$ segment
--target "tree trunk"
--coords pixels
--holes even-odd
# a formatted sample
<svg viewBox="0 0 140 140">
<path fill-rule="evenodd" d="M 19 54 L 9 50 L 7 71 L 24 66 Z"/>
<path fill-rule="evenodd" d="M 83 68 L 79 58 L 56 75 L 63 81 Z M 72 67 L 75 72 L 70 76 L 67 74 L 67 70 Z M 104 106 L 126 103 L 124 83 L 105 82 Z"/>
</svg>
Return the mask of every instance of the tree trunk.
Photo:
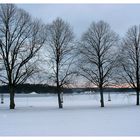
<svg viewBox="0 0 140 140">
<path fill-rule="evenodd" d="M 137 87 L 136 91 L 136 95 L 137 93 L 136 98 L 137 98 L 136 101 L 136 105 L 139 105 L 139 89 Z"/>
<path fill-rule="evenodd" d="M 60 93 L 61 95 L 60 88 L 61 87 L 57 87 L 58 100 L 58 102 L 59 108 L 63 108 L 63 105 L 61 100 L 61 96 Z"/>
<path fill-rule="evenodd" d="M 100 101 L 101 103 L 101 107 L 104 107 L 104 100 L 103 93 L 103 89 L 104 88 L 100 87 L 100 97 L 101 97 Z"/>
<path fill-rule="evenodd" d="M 108 101 L 111 101 L 111 97 L 109 92 L 108 95 Z"/>
<path fill-rule="evenodd" d="M 9 86 L 10 98 L 10 109 L 15 109 L 15 105 L 14 98 L 15 95 L 14 86 L 12 85 Z"/>
<path fill-rule="evenodd" d="M 61 97 L 60 93 L 61 95 L 60 87 L 61 89 L 59 82 L 59 55 L 57 55 L 56 68 L 56 82 L 57 86 L 56 84 L 57 88 L 58 100 L 58 104 L 60 109 L 63 108 L 62 101 L 61 102 Z"/>
<path fill-rule="evenodd" d="M 140 81 L 139 76 L 139 54 L 138 50 L 139 52 L 138 47 L 137 45 L 136 50 L 136 78 L 137 82 L 136 95 L 137 93 L 136 97 L 137 95 L 136 99 L 137 97 L 136 101 L 136 105 L 139 105 L 139 88 L 140 90 L 139 85 L 139 79 Z"/>
<path fill-rule="evenodd" d="M 1 104 L 5 103 L 4 102 L 4 96 L 2 92 L 1 94 Z"/>
</svg>

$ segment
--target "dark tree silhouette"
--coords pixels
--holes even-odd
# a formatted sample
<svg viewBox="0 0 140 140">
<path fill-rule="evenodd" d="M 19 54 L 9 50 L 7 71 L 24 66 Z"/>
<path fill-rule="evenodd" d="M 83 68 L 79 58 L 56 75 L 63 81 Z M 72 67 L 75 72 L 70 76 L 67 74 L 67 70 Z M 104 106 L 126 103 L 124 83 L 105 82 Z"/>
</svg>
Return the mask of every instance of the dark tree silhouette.
<svg viewBox="0 0 140 140">
<path fill-rule="evenodd" d="M 119 68 L 118 76 L 122 84 L 126 83 L 130 86 L 136 90 L 136 105 L 139 105 L 139 99 L 140 81 L 140 25 L 138 26 L 134 26 L 128 29 L 128 30 L 125 36 L 122 41 L 121 46 L 121 51 L 119 52 L 118 63 L 120 67 Z"/>
<path fill-rule="evenodd" d="M 74 61 L 74 41 L 73 43 L 74 37 L 72 29 L 69 24 L 63 21 L 62 19 L 58 18 L 51 23 L 53 24 L 48 25 L 48 33 L 47 42 L 50 49 L 49 50 L 48 58 L 51 71 L 50 74 L 50 78 L 55 84 L 57 88 L 58 100 L 59 108 L 63 108 L 62 100 L 62 96 L 61 92 L 64 85 L 69 85 L 73 74 L 74 73 L 72 69 Z"/>
<path fill-rule="evenodd" d="M 10 109 L 14 109 L 15 107 L 14 97 L 15 95 L 15 86 L 18 84 L 24 83 L 34 72 L 35 68 L 34 65 L 36 60 L 35 58 L 36 54 L 43 45 L 45 43 L 46 37 L 45 26 L 40 23 L 39 21 L 35 20 L 32 19 L 28 13 L 21 9 L 19 9 L 13 4 L 1 4 L 0 7 L 0 37 L 1 41 L 0 52 L 0 57 L 2 57 L 5 70 L 6 71 L 1 74 L 1 80 L 3 83 L 7 83 L 9 85 L 10 99 Z"/>
<path fill-rule="evenodd" d="M 101 107 L 104 107 L 103 88 L 103 87 L 108 86 L 111 81 L 111 80 L 113 69 L 115 65 L 115 55 L 116 57 L 115 51 L 116 53 L 115 47 L 118 37 L 111 29 L 109 25 L 103 21 L 96 22 L 98 23 L 93 22 L 89 28 L 86 33 L 83 34 L 80 44 L 80 53 L 81 57 L 79 67 L 80 68 L 79 70 L 80 74 L 93 84 L 93 85 L 98 87 L 100 90 L 100 97 Z"/>
</svg>

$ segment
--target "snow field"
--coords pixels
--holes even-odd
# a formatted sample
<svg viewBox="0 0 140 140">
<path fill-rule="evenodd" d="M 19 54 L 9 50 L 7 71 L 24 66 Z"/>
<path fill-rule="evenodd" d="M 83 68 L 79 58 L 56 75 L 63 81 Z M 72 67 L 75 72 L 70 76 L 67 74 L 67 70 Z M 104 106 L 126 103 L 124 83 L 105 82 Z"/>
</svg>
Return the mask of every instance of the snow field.
<svg viewBox="0 0 140 140">
<path fill-rule="evenodd" d="M 28 95 L 16 95 L 15 101 L 16 101 L 16 110 L 9 110 L 9 97 L 6 96 L 4 99 L 4 104 L 0 104 L 0 136 L 140 136 L 140 106 L 135 105 L 136 96 L 130 93 L 126 94 L 121 94 L 115 93 L 117 94 L 111 94 L 111 103 L 108 99 L 108 94 L 105 94 L 105 107 L 103 108 L 100 107 L 99 94 L 82 94 L 64 95 L 64 109 L 58 109 L 57 96 L 55 95 L 34 95 L 36 94 Z"/>
</svg>

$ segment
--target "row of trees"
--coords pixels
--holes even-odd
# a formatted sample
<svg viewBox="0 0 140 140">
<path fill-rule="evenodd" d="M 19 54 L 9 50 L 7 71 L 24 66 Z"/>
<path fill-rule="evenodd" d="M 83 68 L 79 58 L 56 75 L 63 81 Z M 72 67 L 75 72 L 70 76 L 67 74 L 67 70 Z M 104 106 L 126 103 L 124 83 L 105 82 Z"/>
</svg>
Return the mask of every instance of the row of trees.
<svg viewBox="0 0 140 140">
<path fill-rule="evenodd" d="M 74 80 L 78 83 L 82 83 L 81 79 L 86 81 L 90 83 L 90 86 L 97 86 L 100 90 L 100 95 L 101 107 L 104 107 L 104 102 L 103 91 L 104 87 L 111 86 L 128 84 L 132 87 L 136 89 L 137 96 L 136 100 L 136 104 L 139 105 L 139 95 L 140 73 L 139 71 L 140 67 L 140 26 L 134 26 L 129 29 L 123 39 L 120 39 L 118 35 L 112 30 L 109 24 L 103 21 L 95 22 L 92 23 L 86 32 L 82 34 L 81 40 L 77 41 L 76 40 L 71 26 L 60 18 L 58 18 L 51 23 L 46 25 L 42 23 L 38 20 L 31 17 L 28 13 L 23 10 L 18 8 L 13 4 L 2 4 L 0 7 L 0 71 L 0 78 L 1 82 L 9 85 L 10 101 L 10 110 L 15 108 L 14 96 L 15 94 L 14 90 L 16 85 L 26 82 L 32 79 L 37 79 L 37 74 L 39 80 L 44 79 L 44 82 L 57 86 L 58 102 L 59 108 L 63 108 L 62 99 L 62 90 L 64 86 L 74 85 Z"/>
</svg>

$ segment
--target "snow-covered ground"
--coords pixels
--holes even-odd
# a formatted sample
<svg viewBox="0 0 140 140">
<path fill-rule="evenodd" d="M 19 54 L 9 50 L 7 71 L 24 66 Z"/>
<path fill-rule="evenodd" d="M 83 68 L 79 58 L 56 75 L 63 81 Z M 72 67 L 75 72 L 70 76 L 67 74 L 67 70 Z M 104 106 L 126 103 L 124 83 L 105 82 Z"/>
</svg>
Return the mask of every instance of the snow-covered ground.
<svg viewBox="0 0 140 140">
<path fill-rule="evenodd" d="M 6 96 L 4 99 L 4 104 L 0 104 L 0 136 L 140 136 L 140 106 L 135 105 L 136 96 L 130 93 L 126 94 L 111 94 L 111 102 L 108 101 L 108 94 L 105 94 L 105 107 L 103 108 L 100 107 L 99 94 L 86 94 L 77 95 L 79 94 L 68 95 L 64 95 L 64 109 L 58 109 L 57 96 L 53 95 L 52 96 L 48 95 L 38 95 L 34 93 L 29 95 L 17 95 L 15 100 L 16 102 L 16 110 L 9 110 L 9 97 Z"/>
</svg>

